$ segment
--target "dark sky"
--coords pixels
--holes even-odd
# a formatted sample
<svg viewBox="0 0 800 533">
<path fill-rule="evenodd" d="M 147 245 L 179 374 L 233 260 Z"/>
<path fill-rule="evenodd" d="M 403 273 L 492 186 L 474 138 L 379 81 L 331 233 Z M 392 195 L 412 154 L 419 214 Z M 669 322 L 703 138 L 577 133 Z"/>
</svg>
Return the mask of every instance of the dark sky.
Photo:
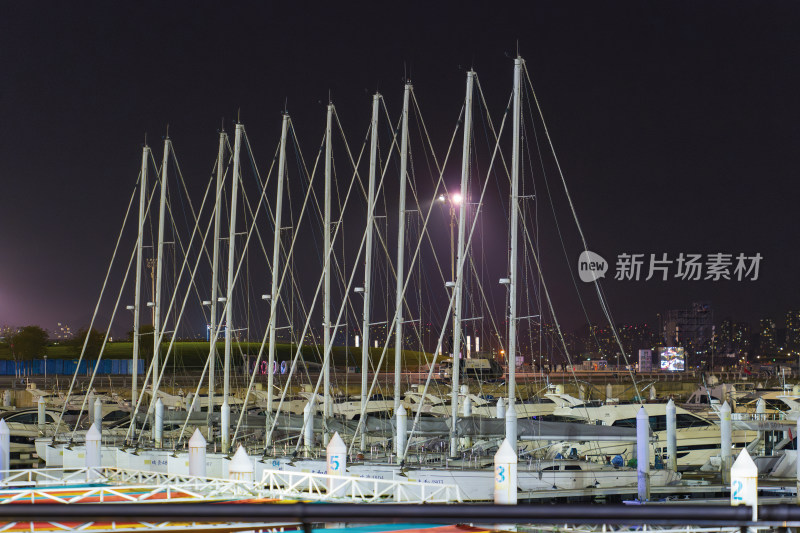
<svg viewBox="0 0 800 533">
<path fill-rule="evenodd" d="M 137 173 L 145 133 L 158 158 L 166 123 L 187 175 L 195 175 L 204 186 L 213 164 L 220 121 L 225 116 L 229 130 L 238 109 L 265 167 L 273 155 L 285 101 L 309 154 L 318 148 L 329 90 L 340 114 L 353 130 L 351 142 L 359 146 L 368 125 L 371 93 L 379 88 L 396 118 L 401 101 L 404 68 L 409 72 L 439 153 L 443 153 L 463 99 L 465 68 L 474 65 L 497 121 L 509 96 L 515 42 L 525 57 L 591 250 L 611 261 L 611 271 L 603 284 L 616 321 L 654 321 L 655 313 L 699 300 L 712 300 L 716 315 L 752 321 L 800 307 L 797 192 L 800 103 L 800 6 L 795 2 L 363 2 L 30 2 L 0 3 L 0 171 L 2 178 L 0 289 L 0 324 L 39 324 L 51 330 L 59 320 L 78 327 L 88 323 Z M 614 259 L 622 253 L 760 253 L 763 257 L 759 281 L 614 281 Z M 552 291 L 567 326 L 583 323 L 567 268 L 575 272 L 579 249 L 573 234 L 568 240 L 569 266 L 555 238 L 542 237 L 543 255 L 551 257 Z M 561 200 L 558 220 L 565 225 L 572 219 Z M 591 317 L 599 320 L 597 304 L 590 305 Z"/>
</svg>

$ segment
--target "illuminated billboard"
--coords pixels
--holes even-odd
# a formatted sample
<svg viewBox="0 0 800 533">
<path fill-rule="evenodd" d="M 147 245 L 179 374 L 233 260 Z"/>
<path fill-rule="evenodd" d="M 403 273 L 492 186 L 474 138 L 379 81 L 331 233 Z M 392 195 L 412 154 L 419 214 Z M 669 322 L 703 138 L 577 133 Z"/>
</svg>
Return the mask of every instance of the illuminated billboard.
<svg viewBox="0 0 800 533">
<path fill-rule="evenodd" d="M 662 371 L 685 371 L 685 350 L 681 347 L 662 347 L 660 353 L 660 367 Z"/>
</svg>

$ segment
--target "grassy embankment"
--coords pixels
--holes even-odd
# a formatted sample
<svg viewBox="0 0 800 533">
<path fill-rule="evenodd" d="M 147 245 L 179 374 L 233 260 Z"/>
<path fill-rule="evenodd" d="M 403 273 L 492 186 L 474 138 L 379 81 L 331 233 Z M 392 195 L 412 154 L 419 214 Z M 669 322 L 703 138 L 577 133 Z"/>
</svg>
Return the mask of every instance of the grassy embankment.
<svg viewBox="0 0 800 533">
<path fill-rule="evenodd" d="M 171 359 L 175 365 L 187 370 L 200 370 L 205 363 L 209 349 L 209 342 L 183 341 L 176 341 Z M 361 360 L 361 349 L 353 347 L 334 347 L 332 351 L 333 364 L 339 367 L 350 366 L 359 367 Z M 47 356 L 51 359 L 78 359 L 81 347 L 69 344 L 55 344 L 47 347 Z M 132 342 L 113 342 L 106 345 L 103 358 L 114 359 L 130 359 L 132 355 Z M 403 354 L 403 367 L 407 370 L 415 370 L 426 362 L 426 355 L 422 352 L 405 350 Z M 291 361 L 297 350 L 297 344 L 276 344 L 276 360 L 281 361 Z M 261 343 L 235 343 L 233 348 L 234 360 L 241 354 L 258 355 Z M 310 363 L 321 363 L 322 348 L 317 346 L 303 346 L 302 351 L 303 360 Z M 390 372 L 394 370 L 394 350 L 390 348 L 385 355 L 381 371 Z M 0 360 L 12 360 L 10 349 L 3 342 L 0 346 Z M 369 349 L 373 367 L 378 364 L 383 349 Z M 217 346 L 219 355 L 224 353 L 224 343 L 220 342 Z M 266 346 L 262 358 L 266 360 L 268 351 Z M 165 343 L 161 353 L 165 353 L 169 343 Z"/>
</svg>

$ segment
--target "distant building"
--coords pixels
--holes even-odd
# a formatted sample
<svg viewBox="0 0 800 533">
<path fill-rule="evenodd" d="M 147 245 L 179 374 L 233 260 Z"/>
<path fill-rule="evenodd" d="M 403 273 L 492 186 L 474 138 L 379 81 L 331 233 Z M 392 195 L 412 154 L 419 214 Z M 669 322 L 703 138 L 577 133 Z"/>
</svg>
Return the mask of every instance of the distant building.
<svg viewBox="0 0 800 533">
<path fill-rule="evenodd" d="M 776 326 L 775 321 L 771 318 L 764 318 L 759 321 L 759 355 L 764 356 L 773 357 L 777 355 Z"/>
<path fill-rule="evenodd" d="M 721 323 L 719 328 L 716 332 L 715 347 L 715 351 L 718 353 L 722 353 L 726 354 L 734 352 L 734 326 L 733 322 L 730 318 L 726 318 Z"/>
<path fill-rule="evenodd" d="M 666 311 L 663 316 L 663 325 L 662 338 L 665 346 L 680 346 L 686 348 L 687 364 L 698 364 L 703 353 L 710 349 L 714 331 L 713 309 L 710 302 L 702 301 L 693 303 L 687 308 Z"/>
<path fill-rule="evenodd" d="M 796 352 L 800 351 L 800 310 L 791 310 L 786 313 L 786 324 L 785 347 L 788 352 Z"/>
<path fill-rule="evenodd" d="M 746 354 L 750 353 L 751 347 L 750 339 L 751 337 L 749 325 L 746 323 L 738 322 L 733 324 L 732 337 L 732 346 L 734 351 Z"/>
</svg>

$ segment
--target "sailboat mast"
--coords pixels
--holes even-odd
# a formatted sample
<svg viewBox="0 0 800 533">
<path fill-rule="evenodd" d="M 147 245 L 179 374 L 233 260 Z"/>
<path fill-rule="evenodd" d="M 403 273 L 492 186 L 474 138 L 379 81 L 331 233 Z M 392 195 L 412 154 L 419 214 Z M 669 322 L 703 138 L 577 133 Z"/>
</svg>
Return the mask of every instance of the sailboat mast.
<svg viewBox="0 0 800 533">
<path fill-rule="evenodd" d="M 515 402 L 515 385 L 517 326 L 517 251 L 519 206 L 520 138 L 521 99 L 520 93 L 522 58 L 515 58 L 513 97 L 513 142 L 512 161 L 510 237 L 509 278 L 508 289 L 509 293 L 508 358 L 508 400 L 510 406 Z"/>
<path fill-rule="evenodd" d="M 413 88 L 411 83 L 407 82 L 405 86 L 403 104 L 401 132 L 400 172 L 399 191 L 398 220 L 397 255 L 396 266 L 396 306 L 394 318 L 395 324 L 395 350 L 394 373 L 394 413 L 398 412 L 402 402 L 401 393 L 402 349 L 403 329 L 403 297 L 404 277 L 405 225 L 406 191 L 407 161 L 408 151 L 408 119 L 410 94 Z M 402 461 L 402 451 L 397 445 L 401 439 L 397 434 L 400 425 L 396 424 L 394 439 L 398 464 Z"/>
<path fill-rule="evenodd" d="M 467 190 L 468 186 L 471 142 L 473 88 L 475 75 L 475 71 L 468 71 L 467 78 L 462 163 L 460 192 L 461 198 L 459 213 L 457 255 L 457 266 L 454 290 L 454 325 L 453 334 L 452 371 L 450 449 L 450 457 L 456 457 L 458 450 L 457 428 L 458 412 L 459 383 L 461 368 L 460 356 L 462 307 L 463 271 L 465 248 Z"/>
<path fill-rule="evenodd" d="M 225 327 L 225 346 L 223 376 L 223 399 L 222 408 L 224 412 L 221 417 L 221 445 L 222 453 L 229 452 L 230 424 L 229 410 L 230 406 L 229 398 L 230 390 L 230 372 L 232 343 L 233 307 L 232 303 L 235 262 L 235 245 L 238 190 L 240 166 L 241 137 L 244 129 L 242 123 L 236 123 L 231 197 L 230 223 L 228 248 L 227 291 L 225 305 L 226 312 Z"/>
<path fill-rule="evenodd" d="M 212 280 L 210 306 L 209 342 L 209 367 L 208 406 L 207 410 L 208 416 L 209 440 L 213 433 L 211 418 L 214 409 L 215 397 L 215 373 L 217 353 L 216 343 L 219 335 L 219 329 L 217 319 L 217 313 L 219 278 L 219 244 L 222 215 L 222 192 L 224 176 L 224 159 L 227 142 L 227 132 L 220 132 L 217 165 L 213 245 L 212 260 Z"/>
<path fill-rule="evenodd" d="M 140 348 L 140 317 L 141 283 L 143 260 L 143 242 L 145 211 L 147 202 L 148 163 L 150 152 L 150 148 L 146 144 L 143 148 L 142 157 L 139 202 L 139 220 L 136 253 L 136 268 L 135 291 L 133 311 L 134 315 L 133 336 L 132 374 L 131 387 L 131 406 L 136 407 L 138 396 L 138 363 Z"/>
<path fill-rule="evenodd" d="M 377 142 L 378 134 L 377 130 L 379 111 L 380 93 L 376 93 L 373 98 L 373 104 L 371 124 L 371 135 L 367 214 L 367 219 L 365 249 L 365 263 L 363 292 L 362 353 L 361 398 L 361 413 L 365 413 L 368 399 L 368 384 L 370 327 L 370 305 L 371 301 L 370 292 L 372 269 L 373 233 L 374 219 L 375 189 L 377 166 Z M 360 445 L 363 452 L 366 448 L 366 439 L 362 436 Z"/>
<path fill-rule="evenodd" d="M 333 104 L 329 103 L 327 108 L 326 129 L 324 195 L 323 247 L 324 253 L 323 320 L 323 354 L 330 354 L 331 334 L 330 328 L 331 310 L 331 272 L 330 265 L 332 252 L 331 247 L 331 206 L 332 184 L 332 130 Z M 323 408 L 323 425 L 325 429 L 324 444 L 328 443 L 327 419 L 332 415 L 330 376 L 330 356 L 324 361 Z"/>
<path fill-rule="evenodd" d="M 273 367 L 275 363 L 277 315 L 279 294 L 278 293 L 278 285 L 280 274 L 280 253 L 282 208 L 284 192 L 284 183 L 286 151 L 286 142 L 289 120 L 289 115 L 284 113 L 282 123 L 277 182 L 274 237 L 273 243 L 272 274 L 270 298 L 269 342 L 267 400 L 266 419 L 267 429 L 266 434 L 269 439 L 272 417 L 272 396 L 274 384 Z M 269 446 L 271 442 L 265 442 L 265 447 Z"/>
<path fill-rule="evenodd" d="M 164 249 L 164 232 L 166 209 L 167 180 L 168 157 L 171 143 L 170 138 L 166 136 L 164 144 L 161 172 L 161 184 L 159 210 L 159 219 L 157 249 L 154 308 L 154 314 L 153 363 L 152 384 L 153 394 L 156 395 L 156 386 L 160 369 L 159 359 L 160 355 L 161 317 L 162 277 L 164 258 L 163 247 Z"/>
</svg>

